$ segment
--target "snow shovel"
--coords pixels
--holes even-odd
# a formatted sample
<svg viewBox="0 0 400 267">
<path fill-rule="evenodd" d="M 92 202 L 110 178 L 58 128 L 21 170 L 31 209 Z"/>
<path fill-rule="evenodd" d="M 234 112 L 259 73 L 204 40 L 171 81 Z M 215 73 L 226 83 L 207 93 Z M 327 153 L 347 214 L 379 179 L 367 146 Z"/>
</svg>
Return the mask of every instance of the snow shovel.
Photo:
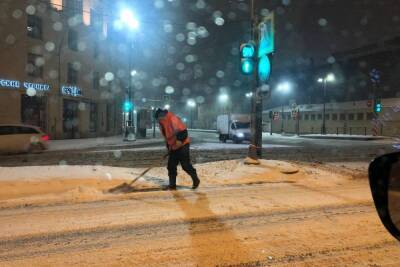
<svg viewBox="0 0 400 267">
<path fill-rule="evenodd" d="M 110 193 L 124 193 L 132 191 L 132 184 L 133 184 L 147 173 L 153 168 L 155 167 L 153 166 L 147 168 L 135 178 L 128 184 L 129 183 L 124 183 L 116 187 L 112 188 L 107 191 Z M 168 154 L 164 155 L 163 158 L 164 159 L 169 156 L 169 152 Z"/>
</svg>

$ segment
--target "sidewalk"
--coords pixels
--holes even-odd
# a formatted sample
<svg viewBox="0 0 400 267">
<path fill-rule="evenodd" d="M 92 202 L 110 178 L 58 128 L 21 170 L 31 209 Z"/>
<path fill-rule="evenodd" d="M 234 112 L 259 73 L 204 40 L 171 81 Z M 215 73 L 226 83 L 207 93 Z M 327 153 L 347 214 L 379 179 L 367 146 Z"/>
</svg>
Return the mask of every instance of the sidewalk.
<svg viewBox="0 0 400 267">
<path fill-rule="evenodd" d="M 326 139 L 345 140 L 351 140 L 362 141 L 381 140 L 389 138 L 387 137 L 382 136 L 362 135 L 352 135 L 338 134 L 340 135 L 334 134 L 328 134 L 324 135 L 318 134 L 306 134 L 304 135 L 300 135 L 299 137 L 303 138 L 322 139 Z"/>
<path fill-rule="evenodd" d="M 150 137 L 143 139 L 136 139 L 136 141 L 124 141 L 122 135 L 106 137 L 78 139 L 54 140 L 50 140 L 49 145 L 49 151 L 70 150 L 75 150 L 95 148 L 102 148 L 100 149 L 109 148 L 127 148 L 140 147 L 148 145 L 158 145 L 164 143 L 163 139 L 159 138 L 154 138 Z"/>
</svg>

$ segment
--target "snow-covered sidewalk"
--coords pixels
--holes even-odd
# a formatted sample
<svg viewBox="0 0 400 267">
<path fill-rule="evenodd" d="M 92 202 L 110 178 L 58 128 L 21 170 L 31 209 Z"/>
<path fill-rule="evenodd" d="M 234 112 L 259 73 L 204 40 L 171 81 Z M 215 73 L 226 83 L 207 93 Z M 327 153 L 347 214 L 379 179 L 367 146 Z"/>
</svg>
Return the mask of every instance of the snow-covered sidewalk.
<svg viewBox="0 0 400 267">
<path fill-rule="evenodd" d="M 131 147 L 144 145 L 149 144 L 158 143 L 163 140 L 160 138 L 156 138 L 136 139 L 136 141 L 124 141 L 122 135 L 106 137 L 78 139 L 54 140 L 50 140 L 49 151 L 68 150 L 73 150 L 93 148 L 104 147 Z"/>
</svg>

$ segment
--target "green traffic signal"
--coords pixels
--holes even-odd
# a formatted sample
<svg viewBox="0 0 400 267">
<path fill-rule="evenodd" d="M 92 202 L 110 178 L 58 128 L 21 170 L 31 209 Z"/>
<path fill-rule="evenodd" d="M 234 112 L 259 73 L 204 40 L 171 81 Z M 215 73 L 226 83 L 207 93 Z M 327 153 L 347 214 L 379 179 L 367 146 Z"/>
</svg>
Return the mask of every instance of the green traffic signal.
<svg viewBox="0 0 400 267">
<path fill-rule="evenodd" d="M 381 101 L 380 99 L 376 99 L 374 105 L 374 112 L 376 113 L 380 113 L 382 110 L 382 106 Z"/>
<path fill-rule="evenodd" d="M 240 46 L 241 66 L 241 72 L 246 75 L 250 75 L 253 74 L 255 67 L 255 63 L 254 59 L 256 54 L 256 49 L 254 44 L 252 43 L 245 43 Z"/>
<path fill-rule="evenodd" d="M 124 112 L 129 112 L 133 109 L 133 105 L 130 101 L 126 100 L 123 105 L 123 108 Z"/>
</svg>

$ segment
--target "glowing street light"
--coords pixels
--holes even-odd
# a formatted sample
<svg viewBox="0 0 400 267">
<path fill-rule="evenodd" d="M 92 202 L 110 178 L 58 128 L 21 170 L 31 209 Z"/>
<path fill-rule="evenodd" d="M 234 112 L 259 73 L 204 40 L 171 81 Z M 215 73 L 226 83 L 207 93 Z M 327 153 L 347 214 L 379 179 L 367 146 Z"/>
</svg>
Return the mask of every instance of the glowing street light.
<svg viewBox="0 0 400 267">
<path fill-rule="evenodd" d="M 164 107 L 164 109 L 169 110 L 170 109 L 170 105 L 168 104 L 167 103 Z"/>
<path fill-rule="evenodd" d="M 187 102 L 187 106 L 191 108 L 197 107 L 196 106 L 196 102 L 192 99 L 188 99 Z"/>
<path fill-rule="evenodd" d="M 137 71 L 136 70 L 132 70 L 131 72 L 131 76 L 135 76 L 137 73 Z"/>
<path fill-rule="evenodd" d="M 288 82 L 281 82 L 283 83 L 279 83 L 277 87 L 277 90 L 280 92 L 285 94 L 290 92 L 291 90 L 291 84 Z"/>
<path fill-rule="evenodd" d="M 253 92 L 250 92 L 245 94 L 246 98 L 251 98 L 253 96 Z"/>
<path fill-rule="evenodd" d="M 134 14 L 131 10 L 127 9 L 123 9 L 120 14 L 120 20 L 122 24 L 127 26 L 131 29 L 135 30 L 139 28 L 139 22 L 136 18 Z"/>
<path fill-rule="evenodd" d="M 221 103 L 225 103 L 229 100 L 229 96 L 228 95 L 224 93 L 225 94 L 220 94 L 218 98 L 219 102 Z"/>
<path fill-rule="evenodd" d="M 325 78 L 321 78 L 323 77 L 318 78 L 318 82 L 323 84 L 323 118 L 322 127 L 321 131 L 324 136 L 326 133 L 326 120 L 325 116 L 326 110 L 326 89 L 328 81 L 330 83 L 336 82 L 335 81 L 335 75 L 332 73 L 328 73 Z"/>
</svg>

